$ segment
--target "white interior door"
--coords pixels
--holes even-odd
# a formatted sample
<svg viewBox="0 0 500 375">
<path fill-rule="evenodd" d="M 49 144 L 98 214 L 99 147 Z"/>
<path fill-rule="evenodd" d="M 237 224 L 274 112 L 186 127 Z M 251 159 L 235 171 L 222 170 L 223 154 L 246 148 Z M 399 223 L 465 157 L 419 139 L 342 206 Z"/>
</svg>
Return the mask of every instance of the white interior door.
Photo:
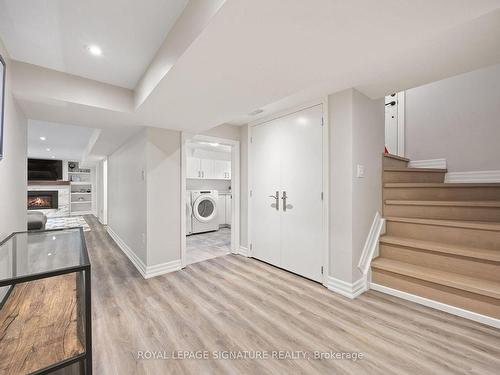
<svg viewBox="0 0 500 375">
<path fill-rule="evenodd" d="M 319 105 L 272 121 L 252 128 L 252 186 L 253 194 L 251 199 L 252 209 L 252 256 L 317 281 L 322 280 L 322 198 L 322 106 Z M 279 192 L 278 211 L 274 200 L 271 196 Z M 287 197 L 285 206 L 283 196 L 285 192 Z"/>
<path fill-rule="evenodd" d="M 392 154 L 404 157 L 405 155 L 405 92 L 403 91 L 385 97 L 385 142 L 387 150 Z"/>
<path fill-rule="evenodd" d="M 398 155 L 398 107 L 397 94 L 393 94 L 385 97 L 385 146 L 390 154 Z"/>
<path fill-rule="evenodd" d="M 281 267 L 316 281 L 322 281 L 321 267 L 323 263 L 322 248 L 322 139 L 322 106 L 316 106 L 283 118 L 281 136 L 281 182 L 282 196 L 286 191 L 286 210 L 282 206 L 281 227 L 282 262 Z"/>
<path fill-rule="evenodd" d="M 253 183 L 251 200 L 252 204 L 251 216 L 252 224 L 252 256 L 269 263 L 277 265 L 281 265 L 280 246 L 280 212 L 276 205 L 276 199 L 269 197 L 278 193 L 280 189 L 280 127 L 272 123 L 257 126 L 252 129 L 252 179 Z"/>
</svg>

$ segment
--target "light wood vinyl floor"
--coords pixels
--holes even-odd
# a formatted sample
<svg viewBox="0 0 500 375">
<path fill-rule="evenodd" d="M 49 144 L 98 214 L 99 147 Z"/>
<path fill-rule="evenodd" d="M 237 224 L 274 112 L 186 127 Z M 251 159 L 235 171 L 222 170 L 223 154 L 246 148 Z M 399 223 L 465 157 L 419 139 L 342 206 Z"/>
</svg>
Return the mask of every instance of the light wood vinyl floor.
<svg viewBox="0 0 500 375">
<path fill-rule="evenodd" d="M 86 217 L 93 230 L 85 233 L 93 267 L 93 337 L 94 373 L 99 375 L 156 374 L 437 374 L 498 374 L 500 369 L 500 330 L 473 322 L 371 290 L 353 301 L 335 294 L 318 284 L 252 259 L 231 255 L 220 257 L 190 265 L 181 271 L 146 280 L 137 271 L 93 217 Z M 204 351 L 216 351 L 323 351 L 363 352 L 365 358 L 357 361 L 343 360 L 270 359 L 254 360 L 172 360 L 138 360 L 138 351 L 155 351 L 168 354 L 174 351 Z"/>
</svg>

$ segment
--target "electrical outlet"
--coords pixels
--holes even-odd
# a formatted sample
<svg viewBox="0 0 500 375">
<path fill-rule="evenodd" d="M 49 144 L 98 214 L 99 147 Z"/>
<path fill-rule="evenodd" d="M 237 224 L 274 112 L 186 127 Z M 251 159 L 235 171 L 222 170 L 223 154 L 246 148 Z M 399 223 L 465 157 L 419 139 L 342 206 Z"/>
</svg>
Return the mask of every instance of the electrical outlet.
<svg viewBox="0 0 500 375">
<path fill-rule="evenodd" d="M 142 243 L 145 244 L 146 242 L 146 237 L 145 233 L 142 233 L 141 235 L 142 239 Z"/>
<path fill-rule="evenodd" d="M 357 172 L 356 174 L 358 178 L 364 178 L 365 174 L 365 170 L 364 165 L 362 165 L 358 164 L 357 167 Z"/>
</svg>

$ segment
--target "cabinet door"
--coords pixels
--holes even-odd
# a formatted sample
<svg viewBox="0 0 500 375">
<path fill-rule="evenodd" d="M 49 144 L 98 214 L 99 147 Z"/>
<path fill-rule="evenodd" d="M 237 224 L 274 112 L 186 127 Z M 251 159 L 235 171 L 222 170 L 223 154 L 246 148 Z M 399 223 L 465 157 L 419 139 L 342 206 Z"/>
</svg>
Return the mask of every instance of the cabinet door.
<svg viewBox="0 0 500 375">
<path fill-rule="evenodd" d="M 225 161 L 221 160 L 214 160 L 214 178 L 217 179 L 225 179 L 225 174 L 226 170 Z"/>
<path fill-rule="evenodd" d="M 218 225 L 222 225 L 226 224 L 226 200 L 225 195 L 220 195 L 219 194 L 218 199 L 217 215 Z"/>
<path fill-rule="evenodd" d="M 230 225 L 231 225 L 232 217 L 232 196 L 231 194 L 227 194 L 226 196 L 225 194 L 225 224 Z"/>
<path fill-rule="evenodd" d="M 229 180 L 231 179 L 231 161 L 224 161 L 224 179 Z"/>
<path fill-rule="evenodd" d="M 196 178 L 194 179 L 201 178 L 200 158 L 191 157 L 187 157 L 186 160 L 186 174 L 187 178 Z"/>
<path fill-rule="evenodd" d="M 214 175 L 215 173 L 214 160 L 206 159 L 201 159 L 201 174 L 203 179 L 211 179 L 215 178 Z"/>
</svg>

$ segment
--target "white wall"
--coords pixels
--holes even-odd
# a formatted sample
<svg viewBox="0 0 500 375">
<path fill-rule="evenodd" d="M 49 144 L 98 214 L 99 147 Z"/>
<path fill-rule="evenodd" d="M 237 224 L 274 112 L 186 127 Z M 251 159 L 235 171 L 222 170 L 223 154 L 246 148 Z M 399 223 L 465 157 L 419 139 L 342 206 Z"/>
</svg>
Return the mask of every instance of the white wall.
<svg viewBox="0 0 500 375">
<path fill-rule="evenodd" d="M 233 125 L 227 124 L 223 124 L 208 130 L 200 134 L 216 137 L 234 140 L 240 140 L 241 134 L 241 127 Z"/>
<path fill-rule="evenodd" d="M 0 241 L 12 232 L 26 230 L 27 210 L 27 120 L 23 113 L 15 102 L 12 93 L 12 86 L 11 61 L 0 39 L 0 53 L 6 63 L 6 78 L 3 137 L 3 158 L 0 162 Z M 10 272 L 11 267 L 8 260 L 0 258 L 0 273 Z M 5 288 L 0 288 L 0 301 L 6 291 Z"/>
<path fill-rule="evenodd" d="M 147 188 L 145 179 L 146 173 L 146 163 L 147 129 L 144 129 L 116 151 L 108 159 L 108 225 L 111 230 L 116 233 L 144 264 L 147 264 L 147 246 L 146 242 L 147 224 Z"/>
<path fill-rule="evenodd" d="M 353 132 L 352 125 L 352 90 L 348 90 L 329 96 L 328 101 L 329 108 L 330 162 L 330 259 L 329 272 L 331 276 L 352 283 L 352 223 L 352 185 L 353 175 L 352 136 Z"/>
<path fill-rule="evenodd" d="M 98 161 L 95 168 L 96 180 L 96 187 L 95 191 L 96 203 L 96 215 L 100 223 L 104 225 L 107 225 L 107 167 L 107 159 Z"/>
<path fill-rule="evenodd" d="M 385 118 L 384 99 L 372 100 L 358 91 L 353 89 L 353 135 L 352 164 L 353 182 L 352 195 L 353 199 L 352 204 L 353 220 L 352 233 L 353 281 L 358 280 L 362 274 L 357 267 L 366 240 L 376 213 L 382 211 L 382 154 L 384 150 L 385 138 Z M 364 178 L 356 178 L 357 164 L 364 165 Z"/>
<path fill-rule="evenodd" d="M 249 129 L 248 125 L 240 126 L 240 198 L 240 246 L 248 249 L 248 194 L 249 190 L 248 185 L 248 157 Z"/>
<path fill-rule="evenodd" d="M 180 164 L 181 160 L 180 147 L 180 132 L 154 128 L 146 128 L 118 150 L 108 157 L 108 226 L 142 262 L 142 267 L 149 268 L 180 259 Z"/>
<path fill-rule="evenodd" d="M 490 67 L 463 74 L 412 89 L 406 91 L 405 123 L 406 127 L 406 156 L 414 160 L 421 160 L 443 158 L 447 160 L 449 171 L 500 170 L 500 153 L 498 144 L 500 139 L 500 64 Z"/>
<path fill-rule="evenodd" d="M 381 210 L 381 176 L 382 154 L 384 146 L 384 110 L 383 99 L 377 100 L 372 100 L 354 89 L 349 89 L 329 96 L 330 150 L 330 276 L 351 283 L 356 281 L 362 276 L 357 266 L 366 239 L 376 212 Z M 358 163 L 365 167 L 365 178 L 356 178 L 356 171 Z"/>
<path fill-rule="evenodd" d="M 147 210 L 148 266 L 160 264 L 180 259 L 180 236 L 181 226 L 180 222 L 181 214 L 180 208 L 181 164 L 181 132 L 155 128 L 147 128 Z"/>
</svg>

